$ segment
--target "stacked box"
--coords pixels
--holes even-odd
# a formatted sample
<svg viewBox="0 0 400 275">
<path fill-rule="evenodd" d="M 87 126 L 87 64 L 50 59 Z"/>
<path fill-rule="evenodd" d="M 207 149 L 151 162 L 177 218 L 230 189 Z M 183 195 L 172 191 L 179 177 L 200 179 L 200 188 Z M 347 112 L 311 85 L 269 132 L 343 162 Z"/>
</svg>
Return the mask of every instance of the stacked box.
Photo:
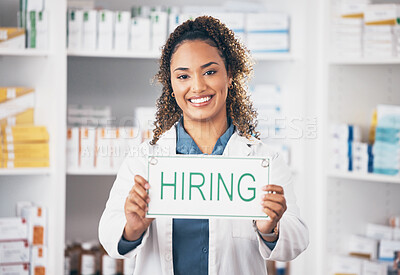
<svg viewBox="0 0 400 275">
<path fill-rule="evenodd" d="M 390 175 L 396 175 L 399 173 L 400 165 L 400 145 L 399 141 L 400 131 L 400 106 L 388 105 L 377 105 L 377 125 L 375 131 L 374 143 L 372 151 L 374 156 L 373 163 L 373 172 L 376 173 Z"/>
<path fill-rule="evenodd" d="M 29 268 L 30 252 L 28 242 L 28 228 L 26 220 L 20 217 L 12 217 L 8 218 L 0 218 L 0 274 L 28 274 Z M 19 272 L 17 273 L 11 273 L 13 272 Z"/>
<path fill-rule="evenodd" d="M 368 0 L 344 0 L 339 2 L 337 6 L 335 7 L 337 11 L 332 23 L 332 46 L 336 55 L 340 56 L 359 57 L 363 56 L 363 27 L 364 23 L 363 18 L 366 7 L 370 1 Z"/>
<path fill-rule="evenodd" d="M 96 50 L 97 48 L 97 41 L 98 23 L 97 25 L 98 17 L 98 12 L 95 10 L 87 10 L 83 12 L 83 16 L 82 33 L 83 34 L 82 41 L 82 49 L 91 51 L 92 50 Z"/>
<path fill-rule="evenodd" d="M 142 17 L 134 17 L 131 19 L 130 32 L 130 44 L 129 49 L 132 51 L 139 52 L 143 52 L 150 51 L 151 47 L 151 37 L 150 33 L 151 29 L 151 23 L 150 18 Z"/>
<path fill-rule="evenodd" d="M 48 13 L 45 11 L 29 11 L 27 19 L 27 48 L 33 48 L 42 50 L 46 50 L 48 47 Z"/>
<path fill-rule="evenodd" d="M 400 5 L 392 4 L 376 4 L 372 5 L 368 5 L 365 11 L 364 18 L 365 23 L 364 46 L 365 56 L 390 57 L 397 56 L 397 38 L 395 33 L 398 28 L 398 19 L 400 16 Z"/>
<path fill-rule="evenodd" d="M 2 130 L 3 146 L 2 157 L 4 162 L 3 163 L 4 168 L 38 167 L 49 167 L 49 144 L 48 146 L 49 136 L 46 127 L 42 126 L 24 125 L 26 126 L 7 126 L 3 132 Z"/>
<path fill-rule="evenodd" d="M 26 40 L 25 33 L 25 29 L 21 28 L 12 28 L 0 27 L 0 48 L 17 49 L 21 49 L 25 48 L 25 38 Z"/>
<path fill-rule="evenodd" d="M 290 28 L 289 15 L 285 13 L 273 12 L 266 13 L 249 13 L 246 15 L 247 47 L 253 53 L 260 53 L 283 52 L 289 52 L 290 46 L 289 32 Z"/>
<path fill-rule="evenodd" d="M 70 9 L 67 14 L 68 20 L 68 40 L 67 38 L 68 44 L 68 48 L 72 50 L 78 50 L 82 48 L 83 30 L 83 12 L 82 10 L 78 10 Z"/>
<path fill-rule="evenodd" d="M 332 157 L 329 165 L 331 169 L 344 172 L 347 171 L 354 171 L 366 173 L 371 169 L 369 165 L 372 157 L 370 154 L 371 150 L 367 143 L 361 143 L 361 131 L 359 126 L 343 124 L 335 124 L 331 126 L 330 133 L 330 142 L 331 140 L 330 151 Z"/>
<path fill-rule="evenodd" d="M 168 24 L 168 13 L 164 11 L 155 11 L 150 14 L 151 26 L 151 51 L 161 52 L 161 48 L 165 43 L 167 38 Z"/>
</svg>

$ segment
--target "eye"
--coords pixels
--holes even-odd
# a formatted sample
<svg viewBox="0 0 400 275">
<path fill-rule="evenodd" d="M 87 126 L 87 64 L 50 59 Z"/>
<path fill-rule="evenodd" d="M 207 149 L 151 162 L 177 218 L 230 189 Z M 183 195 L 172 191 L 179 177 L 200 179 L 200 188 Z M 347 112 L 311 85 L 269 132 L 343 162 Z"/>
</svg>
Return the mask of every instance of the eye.
<svg viewBox="0 0 400 275">
<path fill-rule="evenodd" d="M 184 80 L 188 78 L 190 76 L 186 75 L 181 75 L 176 78 L 183 80 Z"/>
<path fill-rule="evenodd" d="M 216 71 L 214 70 L 210 70 L 206 72 L 205 71 L 205 75 L 212 75 L 216 73 Z"/>
</svg>

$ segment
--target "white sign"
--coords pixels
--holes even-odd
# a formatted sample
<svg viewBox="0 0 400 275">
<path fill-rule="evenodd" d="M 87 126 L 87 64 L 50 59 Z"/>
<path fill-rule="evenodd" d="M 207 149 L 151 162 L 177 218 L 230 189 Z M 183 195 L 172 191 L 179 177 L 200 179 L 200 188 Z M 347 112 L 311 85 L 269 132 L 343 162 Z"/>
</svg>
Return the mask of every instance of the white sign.
<svg viewBox="0 0 400 275">
<path fill-rule="evenodd" d="M 270 167 L 268 158 L 256 158 L 252 157 L 246 158 L 215 156 L 205 156 L 181 155 L 179 156 L 160 156 L 148 158 L 148 181 L 152 187 L 148 191 L 150 199 L 148 207 L 147 217 L 157 217 L 164 216 L 186 218 L 233 218 L 266 219 L 269 217 L 262 211 L 261 201 L 263 193 L 262 187 L 269 184 Z"/>
</svg>

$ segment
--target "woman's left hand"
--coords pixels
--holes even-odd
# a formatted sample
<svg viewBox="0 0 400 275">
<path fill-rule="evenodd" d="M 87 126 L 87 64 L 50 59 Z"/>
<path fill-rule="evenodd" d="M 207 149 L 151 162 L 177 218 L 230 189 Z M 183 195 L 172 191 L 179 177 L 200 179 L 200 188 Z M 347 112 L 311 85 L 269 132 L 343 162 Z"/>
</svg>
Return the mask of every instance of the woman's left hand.
<svg viewBox="0 0 400 275">
<path fill-rule="evenodd" d="M 263 191 L 269 192 L 263 196 L 261 203 L 263 207 L 263 212 L 267 214 L 271 218 L 268 220 L 257 220 L 256 224 L 259 231 L 264 234 L 272 233 L 277 225 L 279 221 L 282 217 L 287 208 L 286 201 L 284 195 L 284 191 L 282 186 L 269 184 L 263 187 Z M 264 238 L 267 241 L 275 241 L 277 240 L 268 240 Z"/>
</svg>

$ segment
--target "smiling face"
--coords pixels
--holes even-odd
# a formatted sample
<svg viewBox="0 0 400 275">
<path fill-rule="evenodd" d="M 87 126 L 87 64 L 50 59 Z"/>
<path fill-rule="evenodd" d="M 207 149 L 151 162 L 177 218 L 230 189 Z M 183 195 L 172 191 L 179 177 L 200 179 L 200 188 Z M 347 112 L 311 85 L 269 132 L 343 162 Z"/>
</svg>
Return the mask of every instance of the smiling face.
<svg viewBox="0 0 400 275">
<path fill-rule="evenodd" d="M 216 48 L 203 41 L 196 40 L 184 42 L 180 45 L 172 56 L 170 64 L 171 82 L 176 101 L 183 113 L 184 119 L 202 122 L 220 122 L 227 119 L 226 108 L 226 100 L 229 86 L 232 80 L 228 75 L 224 61 Z"/>
</svg>

